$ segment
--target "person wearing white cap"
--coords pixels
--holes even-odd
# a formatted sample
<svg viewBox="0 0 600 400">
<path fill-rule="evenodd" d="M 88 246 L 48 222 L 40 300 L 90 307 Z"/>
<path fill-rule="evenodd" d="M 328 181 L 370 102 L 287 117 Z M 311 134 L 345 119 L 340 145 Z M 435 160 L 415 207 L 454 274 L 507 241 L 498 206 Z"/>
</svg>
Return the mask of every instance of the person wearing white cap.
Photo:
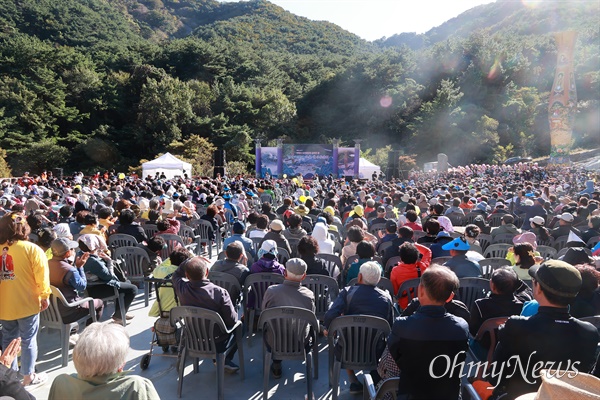
<svg viewBox="0 0 600 400">
<path fill-rule="evenodd" d="M 568 236 L 572 232 L 581 238 L 581 234 L 580 230 L 572 226 L 573 222 L 575 218 L 574 218 L 573 214 L 567 212 L 563 212 L 559 217 L 559 226 L 551 230 L 551 236 L 555 239 L 561 236 Z"/>
</svg>

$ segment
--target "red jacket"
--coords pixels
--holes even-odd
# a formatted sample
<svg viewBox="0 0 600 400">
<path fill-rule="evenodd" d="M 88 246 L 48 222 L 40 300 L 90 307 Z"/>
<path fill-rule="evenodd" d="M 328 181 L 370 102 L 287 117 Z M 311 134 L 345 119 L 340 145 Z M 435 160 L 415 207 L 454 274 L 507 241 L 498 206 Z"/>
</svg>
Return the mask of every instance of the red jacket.
<svg viewBox="0 0 600 400">
<path fill-rule="evenodd" d="M 394 293 L 397 293 L 403 282 L 412 279 L 419 278 L 429 265 L 432 259 L 432 253 L 429 248 L 420 244 L 414 243 L 423 257 L 417 263 L 411 264 L 398 263 L 391 271 L 390 279 L 394 288 Z M 398 297 L 398 302 L 402 309 L 406 308 L 408 304 L 408 297 L 405 292 Z"/>
</svg>

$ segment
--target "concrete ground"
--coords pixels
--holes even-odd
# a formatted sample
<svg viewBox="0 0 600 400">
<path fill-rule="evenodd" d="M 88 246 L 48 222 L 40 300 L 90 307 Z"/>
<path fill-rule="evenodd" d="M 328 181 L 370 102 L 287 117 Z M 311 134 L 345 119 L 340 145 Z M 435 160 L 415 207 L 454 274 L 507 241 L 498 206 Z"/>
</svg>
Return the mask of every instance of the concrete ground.
<svg viewBox="0 0 600 400">
<path fill-rule="evenodd" d="M 162 399 L 177 399 L 177 382 L 176 359 L 173 353 L 167 353 L 168 357 L 164 357 L 161 347 L 154 347 L 152 356 L 148 369 L 141 371 L 140 364 L 142 357 L 149 352 L 152 336 L 151 329 L 155 319 L 147 315 L 149 308 L 144 307 L 143 289 L 132 304 L 129 313 L 134 315 L 127 328 L 131 338 L 131 348 L 125 369 L 151 380 Z M 261 399 L 263 382 L 262 363 L 262 334 L 258 333 L 250 340 L 244 339 L 245 379 L 241 380 L 239 374 L 225 374 L 224 390 L 226 399 Z M 37 366 L 38 371 L 45 371 L 49 376 L 49 382 L 29 391 L 38 399 L 47 399 L 53 379 L 57 376 L 64 373 L 70 374 L 76 372 L 72 360 L 72 347 L 70 350 L 69 363 L 65 368 L 61 367 L 61 357 L 58 331 L 43 329 L 38 336 L 39 352 Z M 217 399 L 216 369 L 211 360 L 200 360 L 199 373 L 194 374 L 191 360 L 188 360 L 184 375 L 182 399 Z M 304 399 L 307 392 L 306 381 L 304 377 L 305 367 L 300 361 L 283 361 L 283 377 L 277 381 L 271 376 L 269 382 L 269 399 Z M 331 399 L 331 389 L 328 383 L 328 348 L 326 338 L 320 338 L 319 347 L 319 378 L 313 381 L 315 399 Z M 345 371 L 341 371 L 340 386 L 340 400 L 360 399 L 362 395 L 353 395 L 349 393 L 349 384 Z M 111 303 L 105 307 L 104 317 L 112 315 L 115 306 Z M 237 354 L 233 361 L 239 364 Z M 150 307 L 154 300 L 151 296 Z"/>
</svg>

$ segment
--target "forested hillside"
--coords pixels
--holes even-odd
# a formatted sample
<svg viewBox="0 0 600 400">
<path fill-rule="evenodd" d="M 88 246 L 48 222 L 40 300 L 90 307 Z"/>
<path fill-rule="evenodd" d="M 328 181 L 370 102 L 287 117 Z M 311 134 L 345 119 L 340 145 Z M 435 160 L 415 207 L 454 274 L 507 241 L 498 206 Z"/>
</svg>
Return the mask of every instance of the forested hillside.
<svg viewBox="0 0 600 400">
<path fill-rule="evenodd" d="M 330 23 L 310 21 L 263 0 L 224 4 L 210 0 L 0 0 L 0 147 L 5 151 L 14 174 L 57 167 L 88 172 L 109 168 L 126 169 L 167 150 L 193 161 L 199 173 L 210 167 L 209 151 L 216 146 L 227 150 L 227 159 L 252 165 L 254 139 L 285 138 L 287 142 L 327 142 L 337 137 L 350 146 L 355 138 L 364 139 L 363 148 L 380 148 L 388 144 L 426 161 L 442 150 L 448 154 L 452 164 L 501 159 L 510 155 L 538 155 L 549 153 L 547 103 L 557 53 L 551 32 L 569 29 L 579 30 L 576 52 L 577 89 L 579 98 L 575 146 L 597 146 L 600 139 L 599 102 L 599 2 L 543 2 L 536 8 L 527 8 L 519 2 L 503 1 L 477 7 L 423 35 L 403 34 L 369 43 Z"/>
</svg>

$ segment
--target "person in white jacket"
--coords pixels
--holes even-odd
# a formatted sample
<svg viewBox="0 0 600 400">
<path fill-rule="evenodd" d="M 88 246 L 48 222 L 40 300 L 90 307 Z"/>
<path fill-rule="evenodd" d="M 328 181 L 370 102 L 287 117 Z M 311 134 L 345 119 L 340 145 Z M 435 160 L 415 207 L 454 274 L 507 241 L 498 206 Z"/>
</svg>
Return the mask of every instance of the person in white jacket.
<svg viewBox="0 0 600 400">
<path fill-rule="evenodd" d="M 328 233 L 328 229 L 326 225 L 321 222 L 317 222 L 314 227 L 311 235 L 317 240 L 319 247 L 320 253 L 330 254 L 334 254 L 334 245 L 335 245 L 334 241 L 329 238 Z"/>
</svg>

